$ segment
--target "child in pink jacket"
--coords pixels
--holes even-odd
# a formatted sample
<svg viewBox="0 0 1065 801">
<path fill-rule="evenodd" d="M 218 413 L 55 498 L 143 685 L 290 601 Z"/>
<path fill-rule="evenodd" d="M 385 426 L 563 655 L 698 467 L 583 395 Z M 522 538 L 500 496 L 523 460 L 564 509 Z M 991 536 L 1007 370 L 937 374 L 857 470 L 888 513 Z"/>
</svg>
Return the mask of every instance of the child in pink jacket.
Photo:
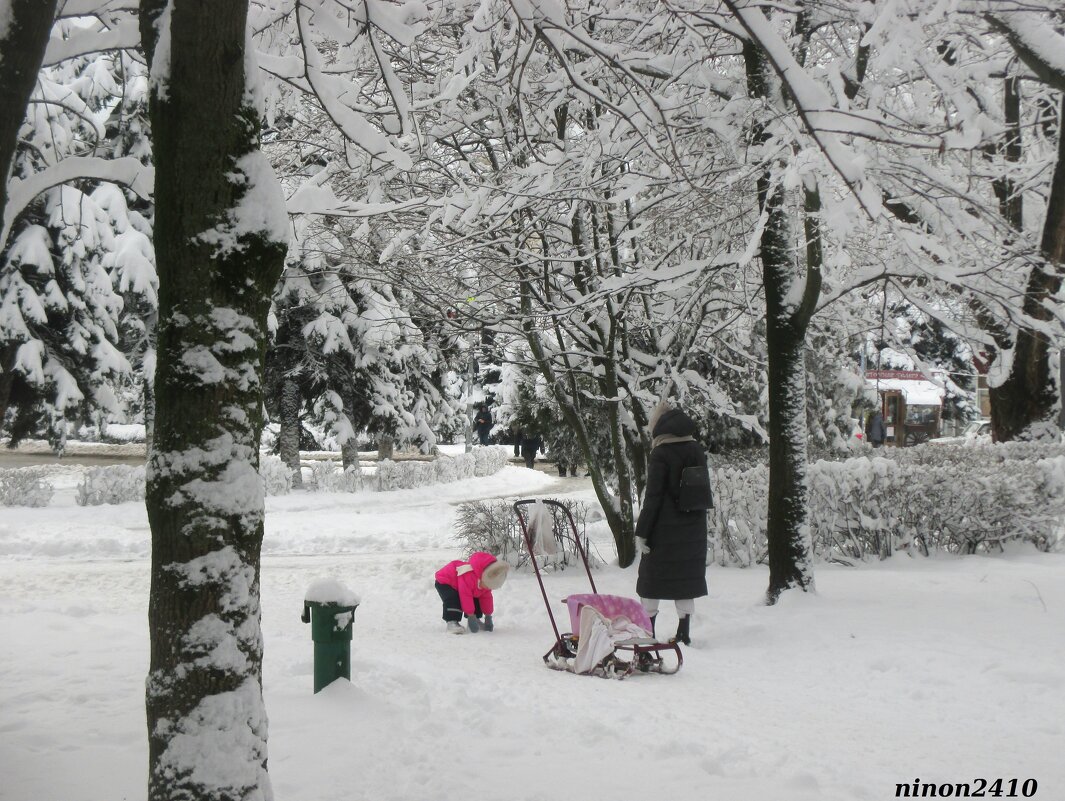
<svg viewBox="0 0 1065 801">
<path fill-rule="evenodd" d="M 461 625 L 462 615 L 467 616 L 469 632 L 474 633 L 480 631 L 482 614 L 484 630 L 493 631 L 494 600 L 492 591 L 500 588 L 505 582 L 510 566 L 497 560 L 495 556 L 486 552 L 473 552 L 467 561 L 456 560 L 449 563 L 435 573 L 435 586 L 443 604 L 443 619 L 447 624 L 447 632 L 455 634 L 465 633 L 466 629 Z"/>
</svg>

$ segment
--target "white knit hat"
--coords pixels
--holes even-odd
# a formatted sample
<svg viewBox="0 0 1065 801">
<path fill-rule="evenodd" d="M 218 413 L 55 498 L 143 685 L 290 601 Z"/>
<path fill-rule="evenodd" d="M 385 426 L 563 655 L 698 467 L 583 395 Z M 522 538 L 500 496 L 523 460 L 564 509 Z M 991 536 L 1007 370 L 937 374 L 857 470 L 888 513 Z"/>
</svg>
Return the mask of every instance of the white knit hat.
<svg viewBox="0 0 1065 801">
<path fill-rule="evenodd" d="M 509 564 L 497 560 L 488 565 L 483 571 L 481 579 L 481 584 L 486 588 L 490 590 L 497 590 L 503 585 L 506 579 L 510 568 Z"/>
</svg>

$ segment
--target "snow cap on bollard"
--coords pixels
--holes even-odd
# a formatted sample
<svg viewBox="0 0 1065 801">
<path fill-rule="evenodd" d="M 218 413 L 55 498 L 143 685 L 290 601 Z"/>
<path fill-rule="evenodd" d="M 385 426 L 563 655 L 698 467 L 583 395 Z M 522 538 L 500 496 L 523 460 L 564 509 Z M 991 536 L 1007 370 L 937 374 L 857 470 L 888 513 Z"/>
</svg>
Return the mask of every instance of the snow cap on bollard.
<svg viewBox="0 0 1065 801">
<path fill-rule="evenodd" d="M 358 606 L 361 600 L 357 594 L 337 579 L 333 578 L 317 579 L 309 585 L 305 593 L 304 601 L 350 607 Z"/>
</svg>

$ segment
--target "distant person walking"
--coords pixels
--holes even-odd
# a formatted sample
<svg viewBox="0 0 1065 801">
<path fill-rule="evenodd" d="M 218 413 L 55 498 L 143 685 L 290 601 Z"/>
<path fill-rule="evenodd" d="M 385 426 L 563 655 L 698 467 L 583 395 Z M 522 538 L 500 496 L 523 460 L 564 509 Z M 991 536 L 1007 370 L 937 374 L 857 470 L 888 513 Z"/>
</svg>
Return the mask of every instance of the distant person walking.
<svg viewBox="0 0 1065 801">
<path fill-rule="evenodd" d="M 481 445 L 486 447 L 490 441 L 490 435 L 493 425 L 493 419 L 487 405 L 482 402 L 476 415 L 474 427 Z"/>
<path fill-rule="evenodd" d="M 514 455 L 523 457 L 526 467 L 532 469 L 534 468 L 536 454 L 543 451 L 543 440 L 541 435 L 525 430 L 519 432 L 514 448 Z"/>
<path fill-rule="evenodd" d="M 661 402 L 652 415 L 649 425 L 653 438 L 644 499 L 636 526 L 637 547 L 642 554 L 636 590 L 654 625 L 661 599 L 674 600 L 678 616 L 678 629 L 671 641 L 690 644 L 690 622 L 695 606 L 694 599 L 708 594 L 706 577 L 707 535 L 707 507 L 685 512 L 681 503 L 682 473 L 688 467 L 707 468 L 707 459 L 702 447 L 695 439 L 696 425 L 686 413 Z"/>
<path fill-rule="evenodd" d="M 882 414 L 878 409 L 868 420 L 866 430 L 867 438 L 874 448 L 879 448 L 884 444 L 886 437 L 886 428 Z"/>
</svg>

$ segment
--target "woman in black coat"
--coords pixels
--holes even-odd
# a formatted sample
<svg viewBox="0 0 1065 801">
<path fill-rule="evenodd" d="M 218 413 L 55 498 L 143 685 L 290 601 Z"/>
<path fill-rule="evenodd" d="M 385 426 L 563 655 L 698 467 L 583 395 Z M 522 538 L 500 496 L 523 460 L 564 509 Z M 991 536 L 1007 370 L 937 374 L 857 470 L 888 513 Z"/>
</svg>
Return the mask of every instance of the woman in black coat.
<svg viewBox="0 0 1065 801">
<path fill-rule="evenodd" d="M 645 496 L 636 527 L 637 544 L 642 555 L 638 573 L 637 594 L 654 622 L 661 598 L 675 601 L 679 619 L 678 630 L 673 640 L 690 644 L 689 626 L 695 599 L 706 595 L 707 515 L 705 510 L 683 512 L 676 506 L 682 470 L 690 466 L 707 466 L 704 450 L 694 439 L 696 425 L 683 411 L 660 404 L 649 422 L 653 438 Z"/>
</svg>

